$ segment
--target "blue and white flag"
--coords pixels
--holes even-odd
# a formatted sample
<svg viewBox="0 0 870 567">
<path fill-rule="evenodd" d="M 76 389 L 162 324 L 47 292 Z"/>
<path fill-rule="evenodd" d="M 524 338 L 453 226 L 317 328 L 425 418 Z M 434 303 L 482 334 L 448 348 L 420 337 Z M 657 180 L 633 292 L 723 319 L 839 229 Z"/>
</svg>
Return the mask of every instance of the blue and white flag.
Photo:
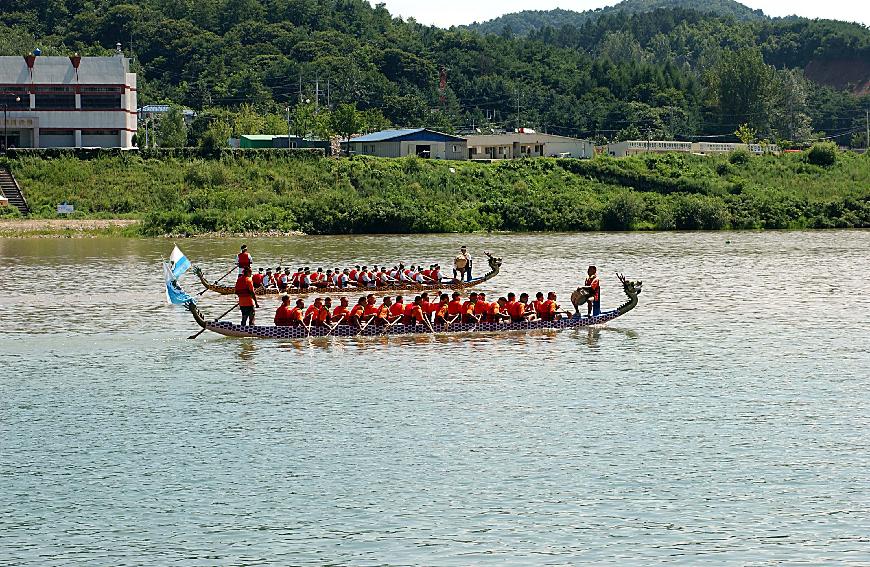
<svg viewBox="0 0 870 567">
<path fill-rule="evenodd" d="M 195 299 L 185 292 L 178 283 L 174 276 L 169 264 L 164 261 L 163 266 L 164 275 L 166 286 L 166 298 L 168 303 L 178 305 L 189 302 L 195 303 Z"/>
<path fill-rule="evenodd" d="M 174 279 L 178 279 L 182 275 L 191 267 L 191 264 L 187 257 L 183 254 L 177 246 L 175 246 L 170 258 L 171 271 Z"/>
</svg>

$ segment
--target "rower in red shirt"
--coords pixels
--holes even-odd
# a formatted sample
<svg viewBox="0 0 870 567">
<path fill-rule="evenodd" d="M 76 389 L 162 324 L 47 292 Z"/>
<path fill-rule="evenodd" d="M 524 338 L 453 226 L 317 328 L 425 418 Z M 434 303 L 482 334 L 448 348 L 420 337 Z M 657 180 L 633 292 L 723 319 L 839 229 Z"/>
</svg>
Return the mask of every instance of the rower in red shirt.
<svg viewBox="0 0 870 567">
<path fill-rule="evenodd" d="M 534 311 L 538 318 L 543 318 L 545 301 L 543 292 L 536 292 L 536 299 L 532 302 L 532 306 Z"/>
<path fill-rule="evenodd" d="M 296 302 L 295 306 L 290 312 L 290 322 L 291 326 L 299 326 L 304 325 L 304 300 L 298 299 Z"/>
<path fill-rule="evenodd" d="M 485 293 L 478 293 L 477 298 L 477 302 L 474 308 L 474 314 L 477 319 L 482 322 L 486 320 L 488 313 L 490 309 L 490 303 L 487 303 Z"/>
<path fill-rule="evenodd" d="M 274 324 L 277 326 L 290 326 L 292 323 L 292 319 L 291 315 L 293 310 L 289 295 L 285 295 L 281 297 L 282 302 L 277 309 L 274 318 Z"/>
<path fill-rule="evenodd" d="M 403 296 L 399 295 L 396 298 L 395 302 L 390 308 L 390 314 L 392 317 L 403 316 L 406 305 L 404 303 Z"/>
<path fill-rule="evenodd" d="M 264 286 L 264 282 L 265 276 L 264 271 L 262 267 L 258 268 L 258 273 L 252 276 L 252 282 L 256 290 Z"/>
<path fill-rule="evenodd" d="M 365 310 L 363 314 L 363 317 L 367 318 L 374 315 L 377 315 L 378 311 L 378 307 L 376 303 L 376 297 L 372 294 L 366 296 Z"/>
<path fill-rule="evenodd" d="M 433 304 L 435 308 L 433 321 L 437 324 L 446 324 L 448 315 L 449 305 L 450 304 L 449 297 L 446 293 L 440 295 L 438 304 Z"/>
<path fill-rule="evenodd" d="M 306 310 L 304 320 L 310 325 L 314 325 L 321 326 L 325 325 L 326 317 L 328 314 L 328 310 L 324 307 L 322 298 L 318 297 L 310 307 Z"/>
<path fill-rule="evenodd" d="M 463 305 L 461 299 L 461 294 L 458 292 L 454 292 L 448 306 L 448 316 L 452 318 L 459 316 L 463 313 Z"/>
</svg>

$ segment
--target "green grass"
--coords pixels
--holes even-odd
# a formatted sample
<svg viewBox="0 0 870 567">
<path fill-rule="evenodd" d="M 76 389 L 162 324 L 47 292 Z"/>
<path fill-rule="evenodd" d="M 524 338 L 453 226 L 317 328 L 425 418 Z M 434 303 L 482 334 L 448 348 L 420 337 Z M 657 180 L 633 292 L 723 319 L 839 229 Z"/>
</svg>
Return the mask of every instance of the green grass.
<svg viewBox="0 0 870 567">
<path fill-rule="evenodd" d="M 804 154 L 753 157 L 745 163 L 731 163 L 727 156 L 711 157 L 671 154 L 618 159 L 601 157 L 591 160 L 531 159 L 490 164 L 425 160 L 415 158 L 387 159 L 364 157 L 337 159 L 289 156 L 226 157 L 214 160 L 176 157 L 148 158 L 130 154 L 87 160 L 22 156 L 6 161 L 22 186 L 36 217 L 54 217 L 57 204 L 65 201 L 76 206 L 75 218 L 140 218 L 140 232 L 147 235 L 300 230 L 310 234 L 415 233 L 483 231 L 543 231 L 870 227 L 870 157 L 840 152 L 834 165 L 825 168 L 810 164 Z"/>
</svg>

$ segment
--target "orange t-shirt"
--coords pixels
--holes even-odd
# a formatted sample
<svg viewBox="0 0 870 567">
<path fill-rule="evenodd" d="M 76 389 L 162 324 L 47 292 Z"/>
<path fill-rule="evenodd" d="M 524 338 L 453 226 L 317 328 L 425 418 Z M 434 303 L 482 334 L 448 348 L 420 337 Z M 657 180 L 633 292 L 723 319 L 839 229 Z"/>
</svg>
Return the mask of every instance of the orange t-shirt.
<svg viewBox="0 0 870 567">
<path fill-rule="evenodd" d="M 333 314 L 333 321 L 337 321 L 343 317 L 347 318 L 350 313 L 346 307 L 339 305 L 334 309 Z"/>
<path fill-rule="evenodd" d="M 364 311 L 363 316 L 367 316 L 374 315 L 378 313 L 379 309 L 377 305 L 372 305 L 366 304 Z"/>
<path fill-rule="evenodd" d="M 292 319 L 292 312 L 294 308 L 282 305 L 277 308 L 274 319 L 274 324 L 277 326 L 290 326 Z"/>
<path fill-rule="evenodd" d="M 363 317 L 365 313 L 366 306 L 357 304 L 352 309 L 350 315 L 352 317 Z"/>
<path fill-rule="evenodd" d="M 523 303 L 517 301 L 509 305 L 508 309 L 508 313 L 512 319 L 523 319 L 525 315 L 526 305 Z"/>
<path fill-rule="evenodd" d="M 412 309 L 410 314 L 412 319 L 417 323 L 422 323 L 424 319 L 424 316 L 422 307 L 417 305 L 412 305 Z"/>
<path fill-rule="evenodd" d="M 242 276 L 237 279 L 235 286 L 235 294 L 239 297 L 239 306 L 249 307 L 254 306 L 254 288 L 252 278 Z"/>
</svg>

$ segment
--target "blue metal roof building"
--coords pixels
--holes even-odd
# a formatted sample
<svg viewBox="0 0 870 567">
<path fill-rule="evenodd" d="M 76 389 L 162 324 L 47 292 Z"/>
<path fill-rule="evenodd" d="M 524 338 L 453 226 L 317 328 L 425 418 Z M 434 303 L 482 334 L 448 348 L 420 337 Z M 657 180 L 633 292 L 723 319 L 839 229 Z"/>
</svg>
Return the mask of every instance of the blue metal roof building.
<svg viewBox="0 0 870 567">
<path fill-rule="evenodd" d="M 351 155 L 371 155 L 383 157 L 401 157 L 412 155 L 425 158 L 459 160 L 467 159 L 467 144 L 464 138 L 424 128 L 406 129 L 386 130 L 369 134 L 351 139 L 345 146 Z"/>
</svg>

